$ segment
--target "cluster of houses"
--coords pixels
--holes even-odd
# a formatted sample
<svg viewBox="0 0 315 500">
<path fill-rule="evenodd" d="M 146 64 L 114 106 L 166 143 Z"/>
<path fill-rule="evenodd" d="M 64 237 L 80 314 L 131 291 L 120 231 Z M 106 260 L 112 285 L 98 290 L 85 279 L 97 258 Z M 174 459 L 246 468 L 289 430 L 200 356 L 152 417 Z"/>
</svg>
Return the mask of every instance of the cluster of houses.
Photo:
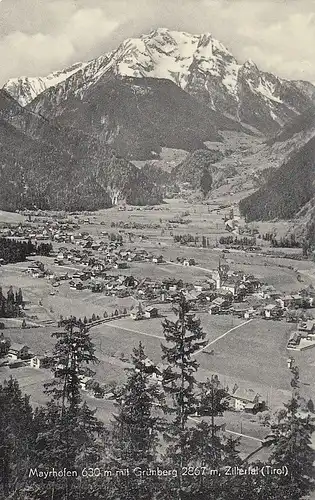
<svg viewBox="0 0 315 500">
<path fill-rule="evenodd" d="M 195 283 L 195 294 L 189 294 L 195 296 L 197 291 L 197 299 L 205 298 L 210 302 L 209 311 L 210 314 L 222 314 L 231 313 L 247 319 L 255 315 L 259 315 L 266 319 L 277 320 L 285 317 L 287 321 L 293 321 L 297 322 L 300 318 L 299 313 L 315 306 L 315 290 L 310 287 L 306 290 L 302 290 L 291 295 L 278 291 L 272 286 L 263 284 L 260 279 L 253 275 L 247 274 L 242 271 L 232 272 L 226 263 L 220 263 L 218 269 L 213 271 L 211 278 L 202 283 Z"/>
<path fill-rule="evenodd" d="M 88 289 L 96 293 L 101 293 L 121 298 L 131 296 L 139 300 L 152 300 L 163 303 L 176 301 L 182 293 L 194 309 L 207 309 L 210 314 L 233 314 L 246 319 L 258 314 L 266 319 L 277 320 L 285 317 L 289 321 L 297 321 L 297 311 L 312 308 L 315 304 L 315 290 L 311 289 L 288 295 L 276 290 L 273 286 L 264 285 L 256 276 L 240 271 L 231 271 L 226 261 L 219 262 L 219 266 L 203 279 L 197 279 L 191 283 L 185 283 L 179 279 L 173 278 L 161 280 L 156 280 L 149 278 L 142 279 L 123 274 L 123 270 L 127 269 L 134 262 L 145 262 L 157 264 L 164 262 L 163 255 L 155 255 L 144 249 L 124 249 L 120 241 L 112 241 L 100 246 L 94 243 L 83 249 L 61 247 L 55 257 L 55 264 L 62 266 L 78 266 L 71 275 L 69 272 L 58 273 L 45 270 L 40 263 L 31 263 L 25 272 L 36 278 L 46 278 L 50 280 L 53 287 L 58 287 L 63 279 L 67 281 L 71 289 L 78 290 Z M 181 263 L 185 266 L 195 265 L 194 259 L 182 259 Z M 122 271 L 122 273 L 109 274 L 110 270 Z"/>
<path fill-rule="evenodd" d="M 27 240 L 45 241 L 68 242 L 74 241 L 74 231 L 78 230 L 81 227 L 74 221 L 66 219 L 56 219 L 52 217 L 48 219 L 44 219 L 39 223 L 34 224 L 31 222 L 25 222 L 18 225 L 8 225 L 3 227 L 0 232 L 1 236 L 19 238 Z"/>
<path fill-rule="evenodd" d="M 144 249 L 122 249 L 122 241 L 103 242 L 105 241 L 95 242 L 87 236 L 85 245 L 82 245 L 83 249 L 73 248 L 68 249 L 61 247 L 55 257 L 55 263 L 61 265 L 76 264 L 88 267 L 90 271 L 101 272 L 111 268 L 120 269 L 125 269 L 129 267 L 131 262 L 142 262 L 163 263 L 163 256 L 153 254 Z"/>
</svg>

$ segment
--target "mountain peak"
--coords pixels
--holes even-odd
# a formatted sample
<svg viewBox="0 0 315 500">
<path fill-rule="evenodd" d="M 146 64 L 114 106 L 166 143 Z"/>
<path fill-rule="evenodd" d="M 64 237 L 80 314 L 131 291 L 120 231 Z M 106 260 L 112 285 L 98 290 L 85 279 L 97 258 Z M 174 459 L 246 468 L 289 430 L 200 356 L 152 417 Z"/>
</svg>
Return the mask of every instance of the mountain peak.
<svg viewBox="0 0 315 500">
<path fill-rule="evenodd" d="M 259 71 L 257 66 L 252 59 L 248 59 L 244 62 L 243 67 L 244 69 L 249 70 L 255 70 Z"/>
<path fill-rule="evenodd" d="M 28 104 L 41 93 L 49 88 L 57 85 L 68 78 L 75 73 L 85 68 L 88 63 L 78 62 L 64 70 L 55 71 L 44 77 L 34 77 L 22 76 L 17 78 L 13 78 L 8 81 L 3 88 L 24 107 Z"/>
<path fill-rule="evenodd" d="M 56 106 L 65 98 L 72 95 L 82 98 L 97 85 L 103 85 L 110 75 L 117 77 L 165 79 L 169 80 L 215 111 L 233 116 L 235 120 L 251 125 L 264 133 L 275 133 L 280 125 L 309 106 L 312 88 L 308 89 L 306 85 L 297 85 L 260 70 L 250 58 L 242 65 L 225 46 L 210 33 L 194 34 L 161 27 L 139 37 L 126 39 L 113 51 L 85 64 L 77 65 L 44 78 L 9 81 L 5 89 L 23 105 L 28 104 L 51 86 Z"/>
</svg>

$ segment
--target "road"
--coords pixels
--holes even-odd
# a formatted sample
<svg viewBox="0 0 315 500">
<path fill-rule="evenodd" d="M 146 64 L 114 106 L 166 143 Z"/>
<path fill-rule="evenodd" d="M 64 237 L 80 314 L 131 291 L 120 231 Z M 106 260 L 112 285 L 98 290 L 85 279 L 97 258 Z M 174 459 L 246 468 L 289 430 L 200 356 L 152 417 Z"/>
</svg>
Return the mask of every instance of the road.
<svg viewBox="0 0 315 500">
<path fill-rule="evenodd" d="M 190 266 L 194 269 L 203 270 L 201 271 L 209 272 L 213 272 L 213 269 L 209 269 L 194 265 L 195 266 Z M 171 265 L 183 267 L 183 264 L 175 262 L 170 261 L 166 261 L 166 263 Z"/>
<path fill-rule="evenodd" d="M 225 432 L 229 433 L 230 434 L 235 435 L 239 437 L 247 438 L 258 442 L 260 443 L 263 441 L 260 439 L 246 434 L 240 433 L 226 429 L 225 428 Z"/>
<path fill-rule="evenodd" d="M 253 319 L 251 319 L 247 321 L 242 323 L 241 324 L 234 327 L 224 333 L 215 339 L 206 344 L 204 347 L 197 351 L 193 354 L 195 356 L 201 353 L 209 347 L 229 334 L 235 330 L 253 321 Z"/>
<path fill-rule="evenodd" d="M 229 430 L 226 428 L 225 427 L 225 432 L 236 436 L 250 439 L 255 441 L 261 443 L 261 439 L 245 434 L 236 432 L 234 431 Z M 199 420 L 193 417 L 189 417 L 189 420 L 191 420 L 197 423 L 201 422 L 200 421 L 200 418 Z"/>
<path fill-rule="evenodd" d="M 148 333 L 139 331 L 134 329 L 131 329 L 128 327 L 119 326 L 116 324 L 113 325 L 112 322 L 108 322 L 110 323 L 104 323 L 103 326 L 106 326 L 123 330 L 128 332 L 135 333 L 139 335 L 141 335 L 149 337 L 156 338 L 160 340 L 164 340 L 165 338 L 164 336 L 160 336 L 153 334 Z"/>
</svg>

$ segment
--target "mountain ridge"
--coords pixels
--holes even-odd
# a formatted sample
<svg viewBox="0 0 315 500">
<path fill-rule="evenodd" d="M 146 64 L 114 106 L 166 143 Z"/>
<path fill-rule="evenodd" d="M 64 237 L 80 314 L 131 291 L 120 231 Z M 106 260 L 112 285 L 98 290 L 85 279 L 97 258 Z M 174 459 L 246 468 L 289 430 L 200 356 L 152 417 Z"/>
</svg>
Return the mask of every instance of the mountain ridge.
<svg viewBox="0 0 315 500">
<path fill-rule="evenodd" d="M 163 147 L 192 151 L 196 149 L 205 148 L 205 141 L 222 141 L 218 128 L 243 131 L 241 124 L 207 107 L 167 79 L 124 77 L 119 77 L 112 73 L 106 73 L 96 84 L 87 88 L 82 95 L 67 93 L 61 100 L 59 94 L 50 89 L 36 99 L 27 109 L 67 126 L 71 126 L 96 135 L 109 144 L 121 155 L 131 160 L 143 160 L 157 157 Z"/>
<path fill-rule="evenodd" d="M 197 35 L 160 28 L 138 38 L 127 38 L 114 50 L 87 63 L 54 87 L 60 98 L 71 89 L 72 94 L 81 98 L 90 86 L 94 86 L 108 72 L 120 77 L 149 78 L 166 78 L 214 110 L 231 116 L 235 119 L 254 127 L 264 134 L 274 134 L 288 120 L 298 114 L 309 106 L 315 94 L 315 87 L 309 82 L 285 80 L 266 72 L 261 71 L 251 60 L 241 64 L 226 47 L 209 33 Z"/>
<path fill-rule="evenodd" d="M 108 145 L 93 136 L 82 131 L 52 123 L 43 117 L 22 107 L 4 91 L 0 92 L 0 209 L 10 211 L 27 208 L 78 210 L 96 209 L 109 207 L 121 200 L 136 204 L 157 203 L 161 201 L 161 196 L 154 184 L 133 164 L 115 154 Z"/>
<path fill-rule="evenodd" d="M 78 62 L 63 70 L 55 71 L 43 77 L 31 77 L 23 76 L 16 78 L 9 79 L 3 87 L 3 89 L 19 102 L 20 106 L 26 106 L 40 94 L 49 88 L 55 86 L 63 81 L 73 74 L 82 69 L 88 64 L 86 63 Z"/>
<path fill-rule="evenodd" d="M 256 220 L 269 220 L 277 218 L 284 219 L 294 218 L 315 195 L 315 137 L 312 137 L 300 148 L 296 151 L 277 169 L 271 174 L 264 185 L 259 189 L 249 196 L 240 201 L 240 208 L 241 212 L 249 221 Z"/>
</svg>

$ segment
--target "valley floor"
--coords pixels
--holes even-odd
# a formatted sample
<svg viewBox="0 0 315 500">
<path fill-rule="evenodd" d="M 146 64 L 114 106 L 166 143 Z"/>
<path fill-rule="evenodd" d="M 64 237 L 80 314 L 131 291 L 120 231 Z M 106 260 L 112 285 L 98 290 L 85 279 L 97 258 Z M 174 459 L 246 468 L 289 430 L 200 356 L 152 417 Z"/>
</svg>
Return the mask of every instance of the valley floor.
<svg viewBox="0 0 315 500">
<path fill-rule="evenodd" d="M 157 255 L 163 255 L 164 261 L 160 265 L 149 262 L 132 262 L 125 270 L 111 269 L 110 274 L 131 275 L 140 280 L 147 278 L 158 280 L 176 278 L 192 284 L 207 277 L 223 261 L 236 271 L 240 270 L 254 275 L 267 285 L 271 285 L 283 293 L 293 293 L 310 284 L 315 284 L 315 264 L 308 260 L 296 260 L 267 256 L 264 252 L 267 247 L 258 252 L 234 251 L 223 253 L 218 241 L 221 235 L 226 236 L 224 217 L 232 206 L 227 197 L 225 203 L 214 201 L 210 211 L 209 205 L 199 204 L 191 205 L 184 200 L 167 200 L 165 204 L 153 210 L 128 207 L 125 211 L 117 208 L 77 217 L 86 221 L 80 223 L 80 232 L 87 231 L 96 241 L 105 238 L 104 233 L 116 232 L 119 221 L 125 241 L 124 247 L 142 249 Z M 288 339 L 295 326 L 285 321 L 273 321 L 255 317 L 249 321 L 230 315 L 210 315 L 206 312 L 198 312 L 207 337 L 208 347 L 196 355 L 200 364 L 199 378 L 204 379 L 216 373 L 225 386 L 233 387 L 235 383 L 260 394 L 272 411 L 282 406 L 290 396 L 290 374 L 287 364 L 289 353 L 286 348 Z M 57 289 L 53 289 L 50 280 L 35 278 L 25 272 L 31 260 L 40 260 L 52 272 L 73 274 L 82 270 L 82 265 L 74 263 L 59 265 L 50 257 L 34 257 L 23 263 L 0 266 L 0 283 L 4 290 L 10 286 L 22 288 L 28 317 L 37 317 L 33 320 L 38 327 L 21 329 L 21 319 L 5 320 L 5 334 L 11 341 L 26 344 L 34 354 L 41 355 L 52 352 L 54 343 L 51 335 L 56 329 L 60 316 L 90 317 L 94 313 L 102 318 L 105 310 L 110 314 L 116 309 L 136 307 L 138 301 L 131 297 L 120 298 L 84 290 L 72 290 L 65 279 Z M 163 340 L 162 318 L 172 316 L 171 305 L 167 303 L 155 303 L 161 317 L 136 321 L 127 317 L 92 326 L 90 332 L 99 362 L 95 367 L 95 378 L 105 384 L 124 381 L 125 375 L 124 369 L 127 365 L 122 359 L 127 358 L 141 340 L 149 358 L 156 363 L 161 362 L 161 344 Z M 24 367 L 12 369 L 3 365 L 0 369 L 0 383 L 11 375 L 18 379 L 23 390 L 30 395 L 33 405 L 44 404 L 43 383 L 52 377 L 49 370 Z M 267 432 L 259 423 L 257 416 L 238 412 L 228 412 L 225 417 L 228 430 L 241 435 L 241 448 L 244 454 L 251 452 Z M 306 351 L 294 353 L 295 362 L 300 367 L 302 396 L 315 400 L 315 348 Z M 105 399 L 99 400 L 85 392 L 84 397 L 104 422 L 111 422 L 114 402 Z M 199 248 L 180 245 L 174 242 L 174 234 L 204 235 L 210 239 L 211 248 Z M 0 211 L 0 222 L 20 223 L 23 217 L 16 214 L 5 214 Z M 194 258 L 197 265 L 185 267 L 177 262 L 178 258 Z M 183 224 L 172 224 L 170 220 L 181 217 L 185 211 L 189 213 L 182 218 L 188 221 Z M 124 229 L 124 224 L 136 224 L 143 224 L 143 229 Z M 54 247 L 73 247 L 72 243 L 53 243 Z M 33 224 L 40 224 L 40 219 L 35 218 Z M 154 228 L 154 223 L 161 227 Z"/>
</svg>

